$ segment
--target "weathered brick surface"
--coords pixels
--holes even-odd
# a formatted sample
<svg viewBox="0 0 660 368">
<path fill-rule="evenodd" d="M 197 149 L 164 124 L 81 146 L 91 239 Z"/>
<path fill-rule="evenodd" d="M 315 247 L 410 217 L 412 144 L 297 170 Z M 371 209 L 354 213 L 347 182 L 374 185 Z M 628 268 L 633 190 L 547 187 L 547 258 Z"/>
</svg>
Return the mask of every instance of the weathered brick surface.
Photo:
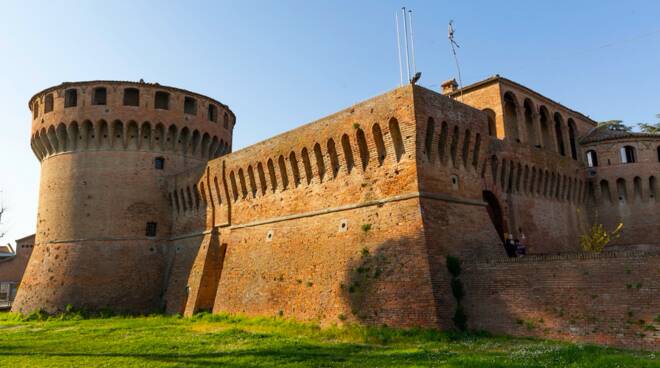
<svg viewBox="0 0 660 368">
<path fill-rule="evenodd" d="M 35 252 L 29 264 L 16 310 L 61 309 L 67 304 L 141 311 L 164 306 L 168 312 L 189 314 L 202 310 L 238 312 L 254 315 L 281 315 L 330 324 L 343 321 L 377 324 L 450 328 L 455 305 L 445 264 L 447 254 L 467 260 L 464 278 L 468 291 L 468 314 L 473 327 L 526 334 L 517 323 L 563 306 L 570 296 L 592 287 L 599 291 L 614 285 L 614 278 L 606 279 L 607 267 L 636 267 L 653 275 L 656 256 L 546 259 L 533 257 L 511 263 L 497 258 L 505 254 L 500 241 L 505 232 L 524 239 L 531 254 L 578 252 L 578 236 L 593 218 L 593 208 L 605 209 L 608 223 L 624 213 L 629 226 L 624 245 L 657 244 L 657 206 L 648 177 L 640 199 L 619 205 L 617 214 L 591 199 L 589 176 L 578 140 L 592 131 L 594 121 L 525 87 L 498 77 L 445 96 L 417 86 L 403 86 L 311 123 L 229 154 L 234 117 L 229 111 L 226 129 L 221 119 L 225 106 L 204 96 L 168 87 L 118 82 L 86 82 L 61 86 L 41 92 L 29 104 L 40 111 L 33 121 L 33 149 L 43 165 Z M 599 176 L 633 175 L 636 167 L 649 176 L 660 164 L 649 159 L 654 144 L 633 139 L 644 159 L 635 164 L 604 168 Z M 585 340 L 624 345 L 638 344 L 634 334 L 613 322 L 613 330 L 597 325 L 598 335 L 585 335 Z M 88 106 L 89 92 L 97 84 L 113 87 L 110 107 Z M 118 96 L 125 85 L 142 89 L 145 97 L 139 108 L 122 106 Z M 151 107 L 156 89 L 172 93 L 171 110 L 158 112 Z M 551 337 L 570 338 L 576 331 L 546 316 Z M 63 108 L 64 90 L 78 87 L 82 104 L 76 108 Z M 616 311 L 624 306 L 627 291 L 616 289 L 605 296 Z M 198 98 L 198 115 L 184 114 L 183 96 Z M 657 275 L 645 278 L 635 292 L 657 291 Z M 211 103 L 219 107 L 219 123 L 207 121 L 204 109 Z M 647 320 L 656 302 L 640 298 L 640 311 Z M 146 221 L 158 221 L 158 237 L 144 236 Z M 53 113 L 43 114 L 43 103 L 50 92 L 55 96 Z M 591 315 L 593 307 L 575 304 L 570 307 L 573 314 Z M 153 159 L 165 157 L 166 170 L 154 170 Z M 604 278 L 577 278 L 584 268 Z M 565 288 L 556 288 L 555 271 L 561 271 Z M 499 219 L 490 216 L 495 202 L 502 212 Z M 493 315 L 487 307 L 491 301 L 501 315 Z M 498 261 L 473 261 L 487 256 Z M 177 121 L 166 126 L 159 121 Z"/>
<path fill-rule="evenodd" d="M 64 84 L 39 92 L 29 103 L 33 111 L 32 132 L 32 147 L 41 164 L 41 177 L 35 247 L 13 307 L 15 311 L 28 312 L 41 308 L 50 312 L 64 309 L 67 304 L 93 309 L 108 307 L 128 311 L 151 311 L 160 307 L 169 263 L 173 253 L 168 246 L 172 233 L 172 211 L 167 194 L 168 176 L 195 167 L 203 167 L 207 160 L 225 153 L 230 149 L 234 116 L 225 106 L 214 100 L 187 91 L 146 83 L 96 81 Z M 138 106 L 125 106 L 124 101 L 124 88 L 137 88 L 140 94 Z M 154 109 L 155 91 L 169 92 L 169 109 Z M 93 89 L 106 87 L 107 100 L 104 105 L 92 105 Z M 196 98 L 197 114 L 183 113 L 184 96 Z M 77 99 L 75 106 L 65 107 L 66 91 L 76 91 Z M 209 104 L 219 109 L 217 122 L 209 121 L 207 114 Z M 156 222 L 157 236 L 146 236 L 146 222 Z M 155 158 L 164 159 L 164 168 L 160 170 L 155 167 Z M 46 112 L 46 100 L 53 98 L 52 111 Z M 194 220 L 204 225 L 203 215 Z M 227 111 L 227 126 L 223 121 Z"/>
<path fill-rule="evenodd" d="M 660 308 L 658 277 L 659 273 L 660 253 L 632 252 L 605 252 L 601 255 L 581 254 L 570 254 L 551 256 L 530 256 L 519 259 L 464 260 L 461 278 L 465 286 L 466 295 L 464 304 L 470 327 L 501 333 L 561 339 L 657 350 L 660 342 L 658 315 Z"/>
</svg>

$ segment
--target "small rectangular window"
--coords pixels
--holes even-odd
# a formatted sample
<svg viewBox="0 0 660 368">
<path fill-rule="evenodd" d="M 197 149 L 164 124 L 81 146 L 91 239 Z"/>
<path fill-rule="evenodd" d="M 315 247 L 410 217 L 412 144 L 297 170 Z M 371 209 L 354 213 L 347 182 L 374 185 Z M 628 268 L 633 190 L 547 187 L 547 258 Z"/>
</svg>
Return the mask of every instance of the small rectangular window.
<svg viewBox="0 0 660 368">
<path fill-rule="evenodd" d="M 155 222 L 147 222 L 146 227 L 146 236 L 149 237 L 155 237 L 157 233 L 157 223 Z"/>
<path fill-rule="evenodd" d="M 139 90 L 136 88 L 126 88 L 124 90 L 123 105 L 126 106 L 139 106 Z"/>
<path fill-rule="evenodd" d="M 196 115 L 197 111 L 197 103 L 196 99 L 189 97 L 186 96 L 184 100 L 184 113 L 192 115 Z"/>
<path fill-rule="evenodd" d="M 212 121 L 213 122 L 217 122 L 217 115 L 218 113 L 217 108 L 215 105 L 209 104 L 208 107 L 208 120 Z"/>
<path fill-rule="evenodd" d="M 163 170 L 164 168 L 165 159 L 162 157 L 156 157 L 154 161 L 154 163 L 155 169 L 159 170 Z"/>
<path fill-rule="evenodd" d="M 157 109 L 161 109 L 168 110 L 169 108 L 169 93 L 159 91 L 155 93 L 155 97 L 154 106 Z"/>
<path fill-rule="evenodd" d="M 54 103 L 52 94 L 49 94 L 45 96 L 44 111 L 46 113 L 53 111 L 53 105 Z"/>
<path fill-rule="evenodd" d="M 107 103 L 107 91 L 105 87 L 99 87 L 93 89 L 92 104 L 95 105 L 106 105 Z"/>
<path fill-rule="evenodd" d="M 65 99 L 64 106 L 65 108 L 69 107 L 73 107 L 77 106 L 77 90 L 75 89 L 67 89 L 65 92 Z"/>
</svg>

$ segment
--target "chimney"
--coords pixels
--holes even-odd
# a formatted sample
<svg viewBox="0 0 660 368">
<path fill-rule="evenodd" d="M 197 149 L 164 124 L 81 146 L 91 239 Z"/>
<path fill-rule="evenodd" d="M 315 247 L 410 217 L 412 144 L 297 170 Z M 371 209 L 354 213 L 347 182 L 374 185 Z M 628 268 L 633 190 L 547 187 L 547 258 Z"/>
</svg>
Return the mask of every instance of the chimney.
<svg viewBox="0 0 660 368">
<path fill-rule="evenodd" d="M 451 79 L 451 80 L 444 81 L 441 85 L 442 89 L 442 94 L 447 95 L 456 91 L 458 86 L 458 85 L 455 79 Z"/>
</svg>

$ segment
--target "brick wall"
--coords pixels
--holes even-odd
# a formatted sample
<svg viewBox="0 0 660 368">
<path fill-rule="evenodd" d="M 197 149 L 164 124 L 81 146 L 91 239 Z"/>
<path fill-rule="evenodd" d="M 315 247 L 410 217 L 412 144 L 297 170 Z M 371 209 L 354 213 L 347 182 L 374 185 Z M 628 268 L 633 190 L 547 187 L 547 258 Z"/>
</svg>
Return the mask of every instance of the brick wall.
<svg viewBox="0 0 660 368">
<path fill-rule="evenodd" d="M 466 290 L 465 306 L 470 328 L 487 330 L 491 332 L 596 343 L 634 348 L 657 349 L 660 342 L 659 327 L 660 300 L 658 296 L 660 291 L 659 277 L 660 252 L 607 252 L 597 255 L 588 254 L 540 255 L 514 259 L 498 258 L 463 261 L 463 272 L 461 276 Z"/>
</svg>

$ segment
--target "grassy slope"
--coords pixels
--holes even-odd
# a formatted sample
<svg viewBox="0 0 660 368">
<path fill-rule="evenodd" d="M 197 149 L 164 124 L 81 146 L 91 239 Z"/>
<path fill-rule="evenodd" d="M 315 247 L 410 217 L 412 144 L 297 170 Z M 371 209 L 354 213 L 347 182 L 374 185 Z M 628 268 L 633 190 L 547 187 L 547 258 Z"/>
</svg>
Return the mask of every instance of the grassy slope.
<svg viewBox="0 0 660 368">
<path fill-rule="evenodd" d="M 280 319 L 201 315 L 191 319 L 159 316 L 145 317 L 117 317 L 98 319 L 51 319 L 44 321 L 21 321 L 8 314 L 1 314 L 0 319 L 0 367 L 197 367 L 219 365 L 226 367 L 342 367 L 347 366 L 370 367 L 419 367 L 423 366 L 444 367 L 660 367 L 660 363 L 652 353 L 626 351 L 530 339 L 468 335 L 453 335 L 434 331 L 352 327 L 319 329 L 316 325 L 298 323 Z"/>
</svg>

